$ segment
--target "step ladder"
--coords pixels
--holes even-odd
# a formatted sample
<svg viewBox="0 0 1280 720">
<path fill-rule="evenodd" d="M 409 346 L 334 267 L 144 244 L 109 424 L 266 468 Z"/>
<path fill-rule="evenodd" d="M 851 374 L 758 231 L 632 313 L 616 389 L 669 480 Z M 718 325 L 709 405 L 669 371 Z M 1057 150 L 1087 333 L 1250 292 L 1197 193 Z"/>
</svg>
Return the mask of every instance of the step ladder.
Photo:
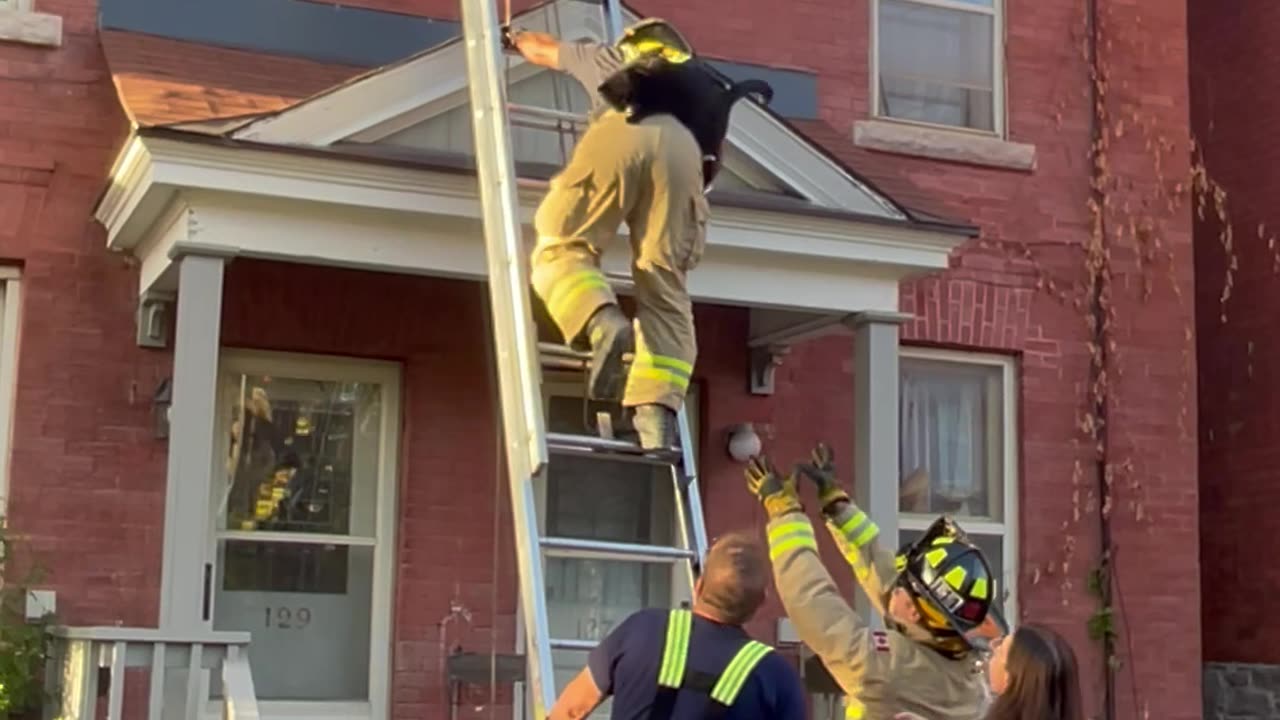
<svg viewBox="0 0 1280 720">
<path fill-rule="evenodd" d="M 507 101 L 496 0 L 460 0 L 487 265 L 492 321 L 516 551 L 527 668 L 525 679 L 534 720 L 544 720 L 556 698 L 552 650 L 591 650 L 596 641 L 550 637 L 544 577 L 544 559 L 557 556 L 609 561 L 685 563 L 692 589 L 708 546 L 693 462 L 688 420 L 683 410 L 678 414 L 679 447 L 644 451 L 635 444 L 609 437 L 547 433 L 542 400 L 542 370 L 586 370 L 590 356 L 567 347 L 538 343 L 530 301 L 527 249 L 523 246 L 509 113 L 529 109 L 512 107 Z M 540 535 L 534 484 L 545 479 L 552 458 L 566 455 L 667 466 L 675 495 L 677 546 L 668 547 Z M 621 10 L 616 0 L 602 0 L 609 42 L 621 34 Z"/>
</svg>

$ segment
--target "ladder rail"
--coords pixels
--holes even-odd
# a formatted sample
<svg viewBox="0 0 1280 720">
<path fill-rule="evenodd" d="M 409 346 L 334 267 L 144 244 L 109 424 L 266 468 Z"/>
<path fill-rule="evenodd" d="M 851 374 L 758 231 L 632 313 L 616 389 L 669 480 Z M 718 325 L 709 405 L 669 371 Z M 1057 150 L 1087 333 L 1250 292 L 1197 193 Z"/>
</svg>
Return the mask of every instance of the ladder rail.
<svg viewBox="0 0 1280 720">
<path fill-rule="evenodd" d="M 522 504 L 523 511 L 513 508 L 512 522 L 519 569 L 522 616 L 529 631 L 527 638 L 528 678 L 535 719 L 545 718 L 556 696 L 551 647 L 538 639 L 547 637 L 549 622 L 545 601 L 542 557 L 537 552 L 539 532 L 529 510 L 536 507 L 532 479 L 545 472 L 547 454 L 541 392 L 541 370 L 537 357 L 532 310 L 528 296 L 514 158 L 506 101 L 497 11 L 494 0 L 460 0 L 476 163 L 485 242 L 503 428 L 511 501 Z"/>
</svg>

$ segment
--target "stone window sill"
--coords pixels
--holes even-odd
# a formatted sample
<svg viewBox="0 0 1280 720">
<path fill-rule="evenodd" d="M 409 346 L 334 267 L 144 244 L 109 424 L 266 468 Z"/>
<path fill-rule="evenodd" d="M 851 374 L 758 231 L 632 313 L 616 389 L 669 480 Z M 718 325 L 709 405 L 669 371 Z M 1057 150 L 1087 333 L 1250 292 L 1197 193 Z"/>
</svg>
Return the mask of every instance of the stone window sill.
<svg viewBox="0 0 1280 720">
<path fill-rule="evenodd" d="M 21 10 L 0 10 L 0 43 L 14 43 L 45 47 L 60 47 L 62 43 L 63 25 L 61 16 L 45 13 Z"/>
<path fill-rule="evenodd" d="M 925 127 L 880 120 L 855 121 L 853 134 L 855 145 L 874 150 L 970 164 L 1033 172 L 1036 166 L 1036 149 L 1034 145 L 1012 142 L 994 137 L 977 135 L 940 128 Z"/>
</svg>

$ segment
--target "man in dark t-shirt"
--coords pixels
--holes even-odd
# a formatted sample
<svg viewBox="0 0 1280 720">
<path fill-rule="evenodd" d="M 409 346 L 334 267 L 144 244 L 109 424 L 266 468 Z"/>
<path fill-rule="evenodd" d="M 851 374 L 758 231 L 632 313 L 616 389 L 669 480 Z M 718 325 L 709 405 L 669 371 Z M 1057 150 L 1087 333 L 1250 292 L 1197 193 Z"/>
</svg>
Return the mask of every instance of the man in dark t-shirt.
<svg viewBox="0 0 1280 720">
<path fill-rule="evenodd" d="M 607 697 L 613 697 L 611 720 L 742 720 L 766 718 L 773 720 L 805 720 L 804 693 L 798 675 L 789 662 L 766 645 L 752 640 L 742 627 L 762 605 L 769 580 L 768 561 L 761 546 L 751 533 L 737 532 L 722 537 L 709 550 L 702 575 L 696 583 L 693 610 L 644 609 L 630 615 L 591 652 L 586 668 L 568 685 L 550 712 L 549 720 L 579 720 L 587 717 Z"/>
</svg>

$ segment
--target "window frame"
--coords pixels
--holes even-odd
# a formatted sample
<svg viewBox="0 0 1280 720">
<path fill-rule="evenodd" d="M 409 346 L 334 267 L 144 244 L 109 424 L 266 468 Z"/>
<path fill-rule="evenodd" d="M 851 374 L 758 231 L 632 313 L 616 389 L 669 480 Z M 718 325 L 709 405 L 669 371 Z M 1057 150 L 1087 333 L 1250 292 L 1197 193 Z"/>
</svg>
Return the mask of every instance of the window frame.
<svg viewBox="0 0 1280 720">
<path fill-rule="evenodd" d="M 873 0 L 869 3 L 871 12 L 869 73 L 870 95 L 870 117 L 876 120 L 977 136 L 1007 139 L 1007 78 L 1005 58 L 1007 45 L 1006 34 L 1006 0 L 992 0 L 992 8 L 987 8 L 958 0 L 894 0 L 896 1 L 991 16 L 993 20 L 992 37 L 992 76 L 993 129 L 989 130 L 896 117 L 881 112 L 881 95 L 879 45 L 879 20 L 881 0 Z"/>
<path fill-rule="evenodd" d="M 19 357 L 19 333 L 21 301 L 21 274 L 19 268 L 8 266 L 0 266 L 0 524 L 5 524 L 11 480 L 10 476 L 17 384 L 17 368 Z"/>
<path fill-rule="evenodd" d="M 1003 576 L 1000 580 L 1004 596 L 1004 614 L 1011 627 L 1015 627 L 1018 615 L 1018 587 L 1020 574 L 1018 564 L 1020 487 L 1019 460 L 1021 445 L 1018 413 L 1019 403 L 1018 363 L 1015 356 L 901 345 L 899 354 L 900 362 L 904 360 L 922 360 L 998 369 L 1000 374 L 1002 451 L 999 458 L 992 459 L 1001 463 L 1003 483 L 1002 492 L 1001 521 L 956 518 L 967 533 L 984 536 L 999 536 L 1002 541 L 1002 558 Z M 899 511 L 897 517 L 900 543 L 902 531 L 924 531 L 937 515 L 906 513 Z"/>
<path fill-rule="evenodd" d="M 375 503 L 375 523 L 372 543 L 366 536 L 340 536 L 349 547 L 374 547 L 373 587 L 371 601 L 368 699 L 361 701 L 333 701 L 259 700 L 258 704 L 263 713 L 275 718 L 331 718 L 335 720 L 359 720 L 387 717 L 391 710 L 393 669 L 394 628 L 393 624 L 398 566 L 396 540 L 399 530 L 399 462 L 402 430 L 401 401 L 403 383 L 402 368 L 398 363 L 349 357 L 229 348 L 223 348 L 218 360 L 216 413 L 225 418 L 230 409 L 225 406 L 222 381 L 228 372 L 269 375 L 282 378 L 377 383 L 381 388 L 382 412 L 378 456 L 379 472 Z M 218 542 L 245 539 L 241 531 L 219 531 L 217 527 L 221 495 L 211 482 L 208 512 L 208 556 L 213 563 L 219 562 Z M 219 432 L 215 445 L 213 478 L 220 478 L 225 470 L 223 463 L 229 449 L 226 434 Z M 305 540 L 321 543 L 336 536 L 310 533 Z M 281 540 L 281 533 L 263 533 L 257 539 L 265 541 Z M 218 592 L 214 588 L 209 597 L 211 619 Z M 211 700 L 207 710 L 217 713 L 217 702 Z M 302 538 L 282 538 L 300 543 Z"/>
</svg>

